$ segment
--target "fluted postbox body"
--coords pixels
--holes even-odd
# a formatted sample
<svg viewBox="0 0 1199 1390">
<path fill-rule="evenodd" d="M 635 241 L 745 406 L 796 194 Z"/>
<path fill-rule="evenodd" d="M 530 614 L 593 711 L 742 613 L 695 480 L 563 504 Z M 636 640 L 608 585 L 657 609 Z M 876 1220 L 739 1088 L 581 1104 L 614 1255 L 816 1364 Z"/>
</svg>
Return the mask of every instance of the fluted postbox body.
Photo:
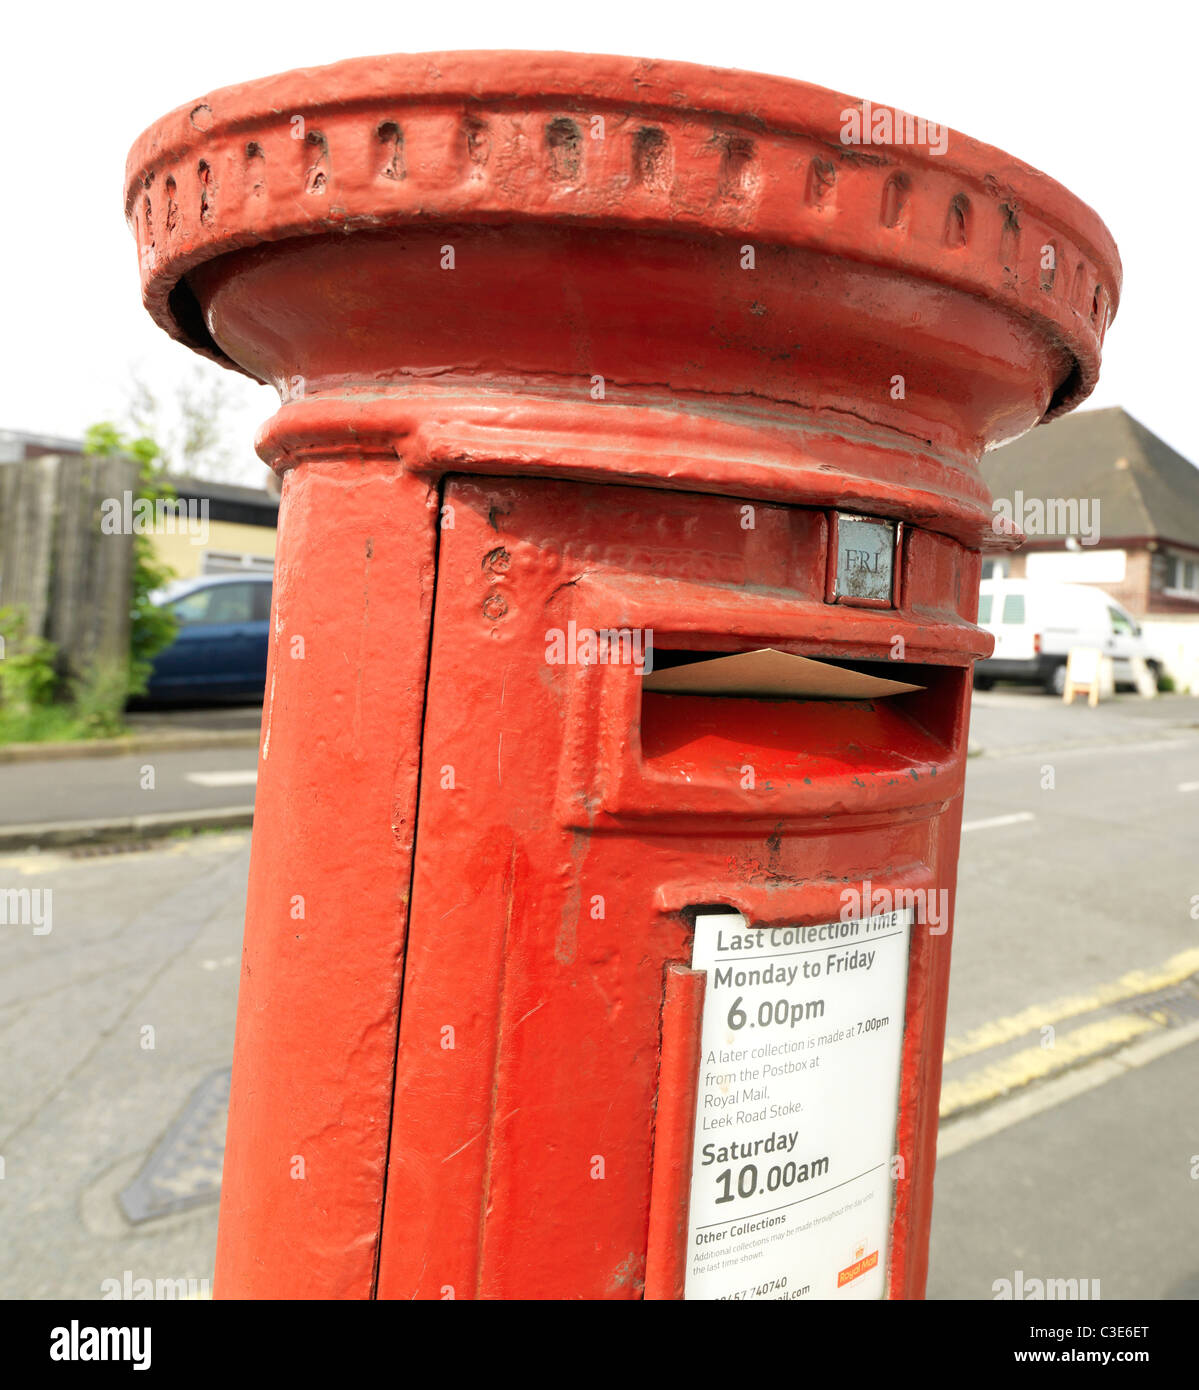
<svg viewBox="0 0 1199 1390">
<path fill-rule="evenodd" d="M 624 58 L 502 53 L 374 57 L 236 86 L 179 109 L 143 135 L 130 156 L 127 209 L 139 246 L 147 308 L 192 349 L 277 387 L 283 404 L 259 434 L 258 451 L 282 476 L 282 508 L 218 1251 L 221 1297 L 920 1297 L 924 1288 L 972 665 L 992 644 L 975 623 L 981 550 L 1019 540 L 996 526 L 976 464 L 982 451 L 1070 408 L 1090 391 L 1119 289 L 1119 260 L 1099 219 L 1048 178 L 986 146 L 822 89 L 781 79 Z"/>
</svg>

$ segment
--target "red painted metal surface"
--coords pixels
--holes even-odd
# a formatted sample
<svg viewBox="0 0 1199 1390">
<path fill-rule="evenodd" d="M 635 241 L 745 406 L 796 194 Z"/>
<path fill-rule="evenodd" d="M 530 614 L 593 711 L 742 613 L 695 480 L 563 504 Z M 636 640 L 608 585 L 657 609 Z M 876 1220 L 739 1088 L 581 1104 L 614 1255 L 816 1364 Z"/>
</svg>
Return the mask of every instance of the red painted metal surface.
<svg viewBox="0 0 1199 1390">
<path fill-rule="evenodd" d="M 694 1122 L 701 1057 L 702 1013 L 706 975 L 673 961 L 665 969 L 657 1098 L 655 1103 L 654 1134 L 644 1297 L 650 1300 L 677 1300 L 683 1297 L 686 1268 L 686 1241 L 689 1209 Z"/>
<path fill-rule="evenodd" d="M 979 452 L 1075 405 L 1091 389 L 1121 280 L 1114 245 L 1095 215 L 1030 167 L 951 131 L 944 157 L 917 146 L 847 147 L 838 139 L 850 98 L 783 79 L 627 59 L 544 54 L 443 54 L 364 59 L 233 87 L 178 109 L 145 134 L 130 153 L 126 209 L 139 246 L 146 306 L 167 331 L 196 350 L 277 386 L 283 405 L 259 436 L 259 452 L 284 475 L 276 590 L 218 1254 L 217 1295 L 229 1297 L 678 1297 L 699 979 L 686 970 L 694 908 L 726 903 L 763 925 L 835 919 L 846 883 L 954 889 L 972 660 L 990 650 L 974 621 L 980 550 L 1017 541 L 993 530 Z M 733 651 L 768 645 L 811 656 L 888 661 L 901 648 L 923 691 L 878 702 L 778 702 L 651 695 L 628 667 L 547 664 L 546 630 L 577 626 L 652 628 L 658 649 Z M 912 932 L 888 1290 L 919 1298 L 924 1286 L 951 933 Z M 829 604 L 829 547 L 838 509 L 901 522 L 894 608 Z M 731 774 L 748 761 L 762 770 L 752 791 Z"/>
</svg>

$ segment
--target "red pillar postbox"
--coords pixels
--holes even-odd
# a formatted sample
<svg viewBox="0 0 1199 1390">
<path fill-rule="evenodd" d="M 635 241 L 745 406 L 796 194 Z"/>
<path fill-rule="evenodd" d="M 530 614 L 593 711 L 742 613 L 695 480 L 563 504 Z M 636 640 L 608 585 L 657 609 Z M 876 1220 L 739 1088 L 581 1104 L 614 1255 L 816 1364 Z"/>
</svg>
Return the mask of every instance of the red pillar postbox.
<svg viewBox="0 0 1199 1390">
<path fill-rule="evenodd" d="M 278 387 L 283 404 L 257 442 L 284 485 L 218 1257 L 218 1295 L 245 1297 L 920 1297 L 924 1288 L 972 661 L 991 649 L 975 621 L 981 549 L 1004 545 L 975 465 L 982 450 L 1069 409 L 1090 392 L 1120 284 L 1116 248 L 1098 218 L 1045 176 L 977 142 L 803 83 L 679 64 L 551 54 L 442 54 L 357 60 L 228 88 L 166 116 L 131 151 L 127 199 L 150 313 L 192 349 Z M 883 695 L 797 698 L 743 674 L 724 687 L 654 688 L 688 662 L 769 648 L 916 687 Z"/>
</svg>

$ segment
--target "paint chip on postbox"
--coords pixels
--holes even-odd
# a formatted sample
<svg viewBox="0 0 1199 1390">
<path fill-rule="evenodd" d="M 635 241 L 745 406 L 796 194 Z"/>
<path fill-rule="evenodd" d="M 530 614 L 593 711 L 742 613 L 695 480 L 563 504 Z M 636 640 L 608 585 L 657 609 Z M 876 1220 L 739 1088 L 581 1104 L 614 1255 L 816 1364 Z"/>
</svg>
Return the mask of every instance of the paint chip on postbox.
<svg viewBox="0 0 1199 1390">
<path fill-rule="evenodd" d="M 742 696 L 764 698 L 874 699 L 919 690 L 922 686 L 879 677 L 773 649 L 765 648 L 654 671 L 643 679 L 643 691 L 695 695 Z"/>
</svg>

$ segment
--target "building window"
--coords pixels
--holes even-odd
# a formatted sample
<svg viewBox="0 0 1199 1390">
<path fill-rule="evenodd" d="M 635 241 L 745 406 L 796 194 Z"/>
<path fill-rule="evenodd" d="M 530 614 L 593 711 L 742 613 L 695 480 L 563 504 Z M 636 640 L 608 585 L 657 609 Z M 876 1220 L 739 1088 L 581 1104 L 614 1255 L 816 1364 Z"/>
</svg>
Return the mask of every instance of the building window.
<svg viewBox="0 0 1199 1390">
<path fill-rule="evenodd" d="M 1008 575 L 1010 568 L 1010 561 L 1006 558 L 995 558 L 991 559 L 982 559 L 981 580 L 999 580 L 1004 578 Z"/>
<path fill-rule="evenodd" d="M 205 575 L 246 572 L 273 573 L 274 563 L 273 557 L 215 550 L 206 550 L 203 556 L 201 573 Z"/>
<path fill-rule="evenodd" d="M 1199 597 L 1199 559 L 1191 559 L 1169 554 L 1166 558 L 1166 568 L 1164 589 L 1168 592 Z"/>
</svg>

